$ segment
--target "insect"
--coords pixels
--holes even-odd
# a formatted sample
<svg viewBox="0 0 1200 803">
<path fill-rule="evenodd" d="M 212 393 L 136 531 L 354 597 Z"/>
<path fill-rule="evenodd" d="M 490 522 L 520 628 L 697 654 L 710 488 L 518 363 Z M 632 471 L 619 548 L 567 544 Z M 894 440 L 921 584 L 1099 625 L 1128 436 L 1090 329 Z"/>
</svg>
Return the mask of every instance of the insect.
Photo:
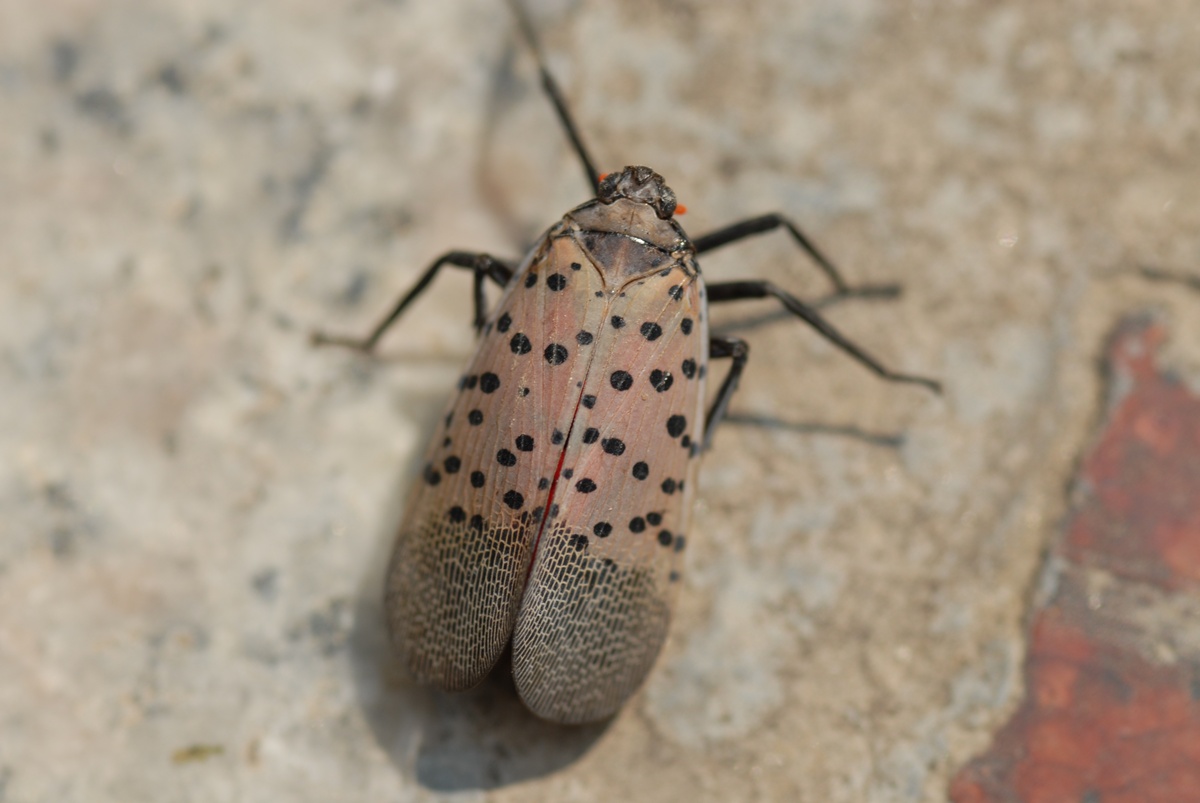
<svg viewBox="0 0 1200 803">
<path fill-rule="evenodd" d="M 486 677 L 510 643 L 516 690 L 535 715 L 562 723 L 586 723 L 612 717 L 645 679 L 664 644 L 689 534 L 697 464 L 725 413 L 748 360 L 749 346 L 738 337 L 709 335 L 707 305 L 770 297 L 883 379 L 940 388 L 933 380 L 892 372 L 838 332 L 811 306 L 768 281 L 703 282 L 696 256 L 746 237 L 783 228 L 823 271 L 841 294 L 854 294 L 828 259 L 787 219 L 778 214 L 759 216 L 691 240 L 674 217 L 681 210 L 663 178 L 647 167 L 634 165 L 600 178 L 546 63 L 529 20 L 516 0 L 508 1 L 537 64 L 541 82 L 581 162 L 595 196 L 552 225 L 519 264 L 482 253 L 452 251 L 437 259 L 366 339 L 358 340 L 317 335 L 315 340 L 369 351 L 445 266 L 468 269 L 474 276 L 474 321 L 481 339 L 428 448 L 388 565 L 385 594 L 386 621 L 393 646 L 418 680 L 451 691 L 470 689 Z M 729 362 L 711 404 L 705 389 L 713 360 Z M 485 294 L 488 281 L 503 287 L 502 299 L 489 315 Z"/>
</svg>

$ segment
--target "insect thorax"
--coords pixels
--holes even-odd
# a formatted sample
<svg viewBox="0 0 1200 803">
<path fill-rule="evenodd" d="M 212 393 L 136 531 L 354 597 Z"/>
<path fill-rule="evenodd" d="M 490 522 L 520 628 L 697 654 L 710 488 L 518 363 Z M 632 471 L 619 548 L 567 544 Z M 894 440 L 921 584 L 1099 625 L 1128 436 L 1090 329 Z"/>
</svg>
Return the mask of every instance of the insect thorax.
<svg viewBox="0 0 1200 803">
<path fill-rule="evenodd" d="M 622 197 L 607 203 L 599 199 L 592 200 L 571 211 L 551 233 L 552 237 L 566 236 L 575 239 L 601 272 L 609 288 L 617 288 L 632 280 L 670 267 L 679 266 L 691 277 L 697 273 L 693 248 L 687 236 L 673 218 L 663 219 L 659 217 L 653 204 Z"/>
</svg>

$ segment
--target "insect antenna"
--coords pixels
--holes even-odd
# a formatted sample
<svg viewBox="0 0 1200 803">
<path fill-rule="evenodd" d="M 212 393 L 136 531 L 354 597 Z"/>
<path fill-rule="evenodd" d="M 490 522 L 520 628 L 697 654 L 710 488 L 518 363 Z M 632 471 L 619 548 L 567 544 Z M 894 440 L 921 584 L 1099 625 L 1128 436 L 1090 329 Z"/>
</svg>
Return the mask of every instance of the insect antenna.
<svg viewBox="0 0 1200 803">
<path fill-rule="evenodd" d="M 517 20 L 518 26 L 536 61 L 543 88 L 554 106 L 557 115 L 570 141 L 584 168 L 588 182 L 594 193 L 598 194 L 600 179 L 599 174 L 584 144 L 564 98 L 548 68 L 536 34 L 523 6 L 516 0 L 506 0 Z"/>
</svg>

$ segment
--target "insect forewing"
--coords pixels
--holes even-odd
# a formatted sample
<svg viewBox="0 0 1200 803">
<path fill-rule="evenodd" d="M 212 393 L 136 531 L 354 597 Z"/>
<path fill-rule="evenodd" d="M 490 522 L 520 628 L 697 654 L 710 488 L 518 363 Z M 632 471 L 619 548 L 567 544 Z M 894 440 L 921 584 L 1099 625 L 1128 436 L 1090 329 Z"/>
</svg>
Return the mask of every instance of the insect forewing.
<svg viewBox="0 0 1200 803">
<path fill-rule="evenodd" d="M 411 497 L 390 563 L 385 596 L 386 617 L 392 642 L 417 679 L 453 691 L 479 684 L 496 662 L 510 638 L 542 516 L 591 357 L 591 349 L 577 342 L 577 333 L 598 331 L 605 305 L 589 304 L 604 285 L 572 240 L 547 238 L 515 275 L 487 326 L 482 340 L 427 451 L 423 473 Z"/>
<path fill-rule="evenodd" d="M 677 266 L 631 282 L 612 300 L 592 347 L 594 352 L 545 527 L 519 613 L 513 640 L 513 668 L 518 690 L 528 706 L 542 717 L 563 722 L 591 722 L 614 714 L 647 675 L 666 637 L 685 544 L 696 460 L 691 459 L 703 438 L 704 366 L 707 359 L 707 330 L 701 314 L 701 277 Z"/>
</svg>

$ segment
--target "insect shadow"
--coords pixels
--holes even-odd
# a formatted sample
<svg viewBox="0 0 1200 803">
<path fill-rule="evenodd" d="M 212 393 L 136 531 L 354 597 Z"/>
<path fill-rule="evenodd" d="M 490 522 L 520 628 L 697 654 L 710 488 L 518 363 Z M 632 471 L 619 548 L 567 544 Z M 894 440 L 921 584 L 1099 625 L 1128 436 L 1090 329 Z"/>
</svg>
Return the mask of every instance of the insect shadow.
<svg viewBox="0 0 1200 803">
<path fill-rule="evenodd" d="M 813 422 L 789 421 L 772 416 L 731 413 L 725 419 L 726 424 L 754 426 L 775 431 L 786 431 L 802 434 L 836 436 L 858 441 L 868 445 L 898 450 L 904 443 L 904 436 L 898 433 L 872 432 L 853 425 L 838 425 Z"/>
<path fill-rule="evenodd" d="M 1181 272 L 1171 271 L 1149 266 L 1141 266 L 1136 273 L 1144 278 L 1153 282 L 1168 283 L 1181 285 L 1192 290 L 1200 291 L 1200 276 L 1192 275 Z"/>
<path fill-rule="evenodd" d="M 537 718 L 519 699 L 513 681 L 509 656 L 505 656 L 481 685 L 465 693 L 446 694 L 407 678 L 379 623 L 384 619 L 382 593 L 389 550 L 403 518 L 407 499 L 398 493 L 380 517 L 372 555 L 356 594 L 353 626 L 348 646 L 356 695 L 373 736 L 402 776 L 413 777 L 424 787 L 439 792 L 494 789 L 556 772 L 584 755 L 608 727 L 609 721 L 593 725 L 566 727 Z M 443 399 L 434 393 L 416 398 L 406 394 L 409 415 L 422 424 L 421 432 L 436 427 Z M 396 474 L 394 487 L 408 487 L 421 473 L 420 453 Z"/>
<path fill-rule="evenodd" d="M 812 421 L 793 421 L 771 416 L 731 412 L 726 414 L 724 423 L 735 426 L 752 426 L 775 431 L 787 431 L 800 434 L 833 436 L 855 440 L 870 446 L 898 449 L 904 445 L 904 434 L 897 432 L 867 431 L 855 425 L 841 425 Z M 733 332 L 740 333 L 755 330 L 792 317 L 787 310 L 771 310 L 723 321 L 713 329 L 719 333 Z M 850 299 L 846 294 L 830 294 L 811 303 L 813 307 L 819 309 L 830 307 Z M 892 287 L 882 286 L 873 293 L 861 293 L 857 297 L 875 297 L 884 298 L 896 295 Z"/>
</svg>

